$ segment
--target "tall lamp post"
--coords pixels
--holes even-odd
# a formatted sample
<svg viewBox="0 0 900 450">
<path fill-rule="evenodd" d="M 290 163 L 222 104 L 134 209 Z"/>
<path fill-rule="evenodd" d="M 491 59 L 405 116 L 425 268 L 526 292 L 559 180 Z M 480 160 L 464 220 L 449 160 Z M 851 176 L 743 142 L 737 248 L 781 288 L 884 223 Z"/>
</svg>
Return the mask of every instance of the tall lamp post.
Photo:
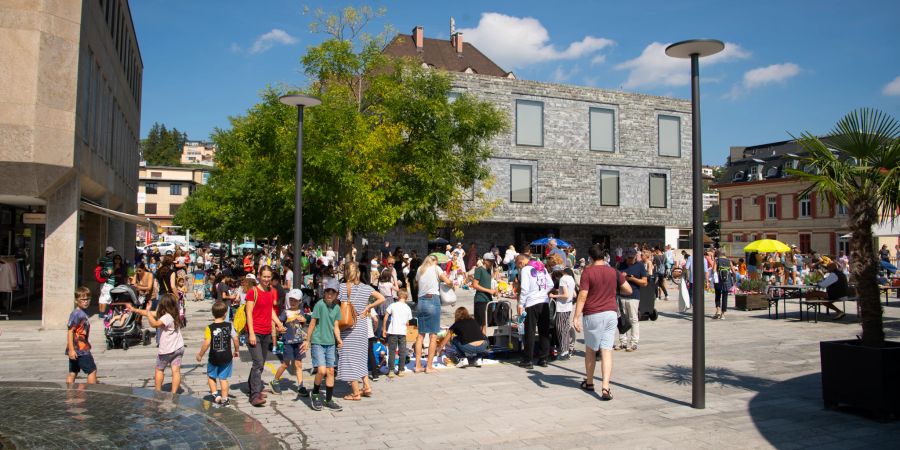
<svg viewBox="0 0 900 450">
<path fill-rule="evenodd" d="M 311 107 L 321 104 L 321 100 L 315 97 L 303 95 L 285 95 L 280 97 L 280 101 L 284 104 L 297 107 L 298 120 L 295 193 L 294 233 L 293 240 L 293 250 L 294 254 L 292 267 L 294 278 L 291 288 L 296 288 L 302 284 L 303 276 L 301 271 L 300 254 L 302 239 L 302 175 L 303 161 L 302 156 L 304 107 Z"/>
<path fill-rule="evenodd" d="M 693 193 L 692 197 L 693 209 L 692 247 L 693 261 L 692 268 L 694 281 L 691 296 L 693 312 L 692 361 L 692 408 L 705 409 L 705 347 L 704 284 L 705 277 L 704 266 L 701 259 L 703 254 L 703 231 L 702 184 L 701 173 L 702 169 L 699 79 L 699 58 L 719 53 L 724 49 L 724 43 L 718 40 L 703 39 L 678 42 L 667 47 L 665 52 L 668 56 L 676 58 L 691 58 L 692 122 L 692 181 Z"/>
</svg>

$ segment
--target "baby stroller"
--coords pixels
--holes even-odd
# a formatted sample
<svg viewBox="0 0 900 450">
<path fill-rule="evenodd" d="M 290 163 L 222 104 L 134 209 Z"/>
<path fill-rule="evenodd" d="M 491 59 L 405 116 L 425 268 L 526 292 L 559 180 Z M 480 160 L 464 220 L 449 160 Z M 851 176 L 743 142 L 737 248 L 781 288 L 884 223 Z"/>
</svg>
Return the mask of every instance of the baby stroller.
<svg viewBox="0 0 900 450">
<path fill-rule="evenodd" d="M 113 288 L 110 292 L 112 299 L 107 317 L 105 321 L 105 335 L 108 349 L 121 347 L 124 351 L 128 349 L 131 343 L 140 342 L 144 345 L 150 344 L 150 335 L 149 330 L 143 330 L 136 320 L 137 314 L 128 310 L 125 306 L 141 307 L 137 303 L 137 296 L 132 287 L 126 284 L 122 284 Z"/>
</svg>

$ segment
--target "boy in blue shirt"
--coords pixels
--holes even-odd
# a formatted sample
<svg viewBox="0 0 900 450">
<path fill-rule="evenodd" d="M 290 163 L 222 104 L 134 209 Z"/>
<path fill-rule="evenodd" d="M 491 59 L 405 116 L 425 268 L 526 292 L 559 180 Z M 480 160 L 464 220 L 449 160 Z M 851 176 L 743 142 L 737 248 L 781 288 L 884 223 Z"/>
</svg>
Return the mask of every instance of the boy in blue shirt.
<svg viewBox="0 0 900 450">
<path fill-rule="evenodd" d="M 339 411 L 343 408 L 333 400 L 334 376 L 337 349 L 343 347 L 338 324 L 341 319 L 341 311 L 336 301 L 338 294 L 339 286 L 336 280 L 332 278 L 325 283 L 324 290 L 324 300 L 316 303 L 312 313 L 308 334 L 309 338 L 302 346 L 302 351 L 311 350 L 312 364 L 316 370 L 313 389 L 311 393 L 311 408 L 319 412 L 323 407 L 320 390 L 323 378 L 325 378 L 326 392 L 324 406 L 335 411 Z"/>
</svg>

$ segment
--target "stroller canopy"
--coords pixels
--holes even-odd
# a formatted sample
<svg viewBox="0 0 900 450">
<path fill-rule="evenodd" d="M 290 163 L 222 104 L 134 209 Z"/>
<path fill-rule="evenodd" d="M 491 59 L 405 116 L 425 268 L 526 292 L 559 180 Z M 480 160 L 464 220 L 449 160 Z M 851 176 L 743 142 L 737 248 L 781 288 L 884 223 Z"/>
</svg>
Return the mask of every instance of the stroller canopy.
<svg viewBox="0 0 900 450">
<path fill-rule="evenodd" d="M 116 303 L 121 303 L 126 302 L 135 305 L 137 304 L 137 296 L 134 290 L 130 285 L 125 284 L 121 284 L 111 289 L 110 293 L 112 297 L 112 301 Z"/>
</svg>

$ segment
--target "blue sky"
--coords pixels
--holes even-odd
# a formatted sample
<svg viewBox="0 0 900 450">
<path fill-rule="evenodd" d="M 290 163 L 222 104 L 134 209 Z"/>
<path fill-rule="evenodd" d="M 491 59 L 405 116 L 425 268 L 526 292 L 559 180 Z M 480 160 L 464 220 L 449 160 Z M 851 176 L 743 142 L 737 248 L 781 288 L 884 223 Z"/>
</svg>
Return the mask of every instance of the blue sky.
<svg viewBox="0 0 900 450">
<path fill-rule="evenodd" d="M 387 24 L 406 34 L 416 25 L 423 25 L 426 37 L 449 38 L 451 16 L 462 36 L 519 78 L 689 98 L 689 65 L 663 57 L 662 50 L 666 44 L 690 38 L 716 38 L 728 43 L 725 53 L 701 62 L 704 164 L 724 164 L 729 146 L 750 145 L 789 139 L 788 133 L 826 133 L 843 114 L 857 107 L 877 107 L 900 119 L 900 26 L 900 1 L 861 0 L 854 2 L 829 0 L 730 2 L 706 0 L 672 1 L 471 1 L 435 2 L 422 0 L 367 4 L 387 7 L 387 15 L 373 22 L 369 29 L 376 34 Z M 307 29 L 312 17 L 302 15 L 304 5 L 328 10 L 367 3 L 218 0 L 131 0 L 131 6 L 144 64 L 141 136 L 156 121 L 187 132 L 191 139 L 207 139 L 214 127 L 228 127 L 228 116 L 241 114 L 257 100 L 259 91 L 269 84 L 306 85 L 299 59 L 307 48 L 326 38 Z"/>
</svg>

